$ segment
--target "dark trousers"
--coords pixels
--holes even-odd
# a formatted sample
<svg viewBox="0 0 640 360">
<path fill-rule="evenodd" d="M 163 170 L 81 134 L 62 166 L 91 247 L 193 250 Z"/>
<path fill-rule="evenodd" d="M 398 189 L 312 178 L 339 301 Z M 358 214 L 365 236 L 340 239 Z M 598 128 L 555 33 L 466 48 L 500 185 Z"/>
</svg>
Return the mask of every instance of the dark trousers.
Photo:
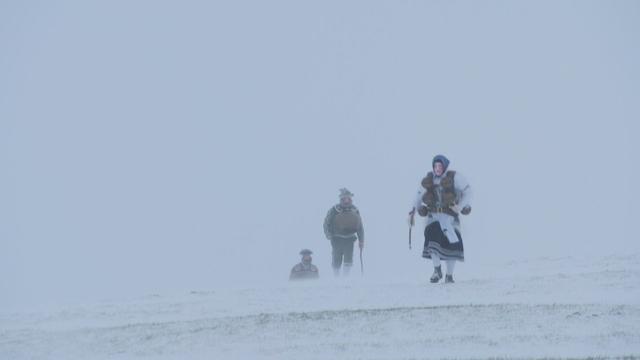
<svg viewBox="0 0 640 360">
<path fill-rule="evenodd" d="M 331 240 L 332 250 L 332 267 L 335 269 L 339 269 L 344 262 L 344 266 L 352 266 L 353 262 L 353 255 L 355 239 L 351 238 L 334 238 Z"/>
</svg>

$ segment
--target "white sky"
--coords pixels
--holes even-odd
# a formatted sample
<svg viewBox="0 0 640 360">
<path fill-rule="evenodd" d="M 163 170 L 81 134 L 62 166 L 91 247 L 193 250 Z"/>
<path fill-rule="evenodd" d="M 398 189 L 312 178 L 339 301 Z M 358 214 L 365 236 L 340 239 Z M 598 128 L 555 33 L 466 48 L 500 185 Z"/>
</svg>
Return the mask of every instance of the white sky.
<svg viewBox="0 0 640 360">
<path fill-rule="evenodd" d="M 322 233 L 323 217 L 344 185 L 353 191 L 365 220 L 367 273 L 382 278 L 429 276 L 430 264 L 420 258 L 421 232 L 414 229 L 414 252 L 408 252 L 406 216 L 421 178 L 429 169 L 432 156 L 440 152 L 451 158 L 451 168 L 465 174 L 475 191 L 474 212 L 463 220 L 467 261 L 457 271 L 470 273 L 480 264 L 536 256 L 563 257 L 640 252 L 636 226 L 638 211 L 640 88 L 640 2 L 633 1 L 194 1 L 13 1 L 0 2 L 0 307 L 28 306 L 52 302 L 89 300 L 267 282 L 283 284 L 302 247 L 311 248 L 323 275 L 329 276 L 329 245 Z"/>
</svg>

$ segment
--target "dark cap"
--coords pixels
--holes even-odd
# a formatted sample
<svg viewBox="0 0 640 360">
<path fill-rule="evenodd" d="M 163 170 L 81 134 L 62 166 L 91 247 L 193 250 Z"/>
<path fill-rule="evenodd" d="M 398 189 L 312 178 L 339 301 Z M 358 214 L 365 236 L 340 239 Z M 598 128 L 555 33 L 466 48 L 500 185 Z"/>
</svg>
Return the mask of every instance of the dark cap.
<svg viewBox="0 0 640 360">
<path fill-rule="evenodd" d="M 340 189 L 339 190 L 340 194 L 339 197 L 341 199 L 346 197 L 350 198 L 354 196 L 355 195 L 346 188 L 342 188 Z"/>
<path fill-rule="evenodd" d="M 300 251 L 300 255 L 304 255 L 303 256 L 307 255 L 311 255 L 312 253 L 312 251 L 308 249 L 304 249 Z"/>
</svg>

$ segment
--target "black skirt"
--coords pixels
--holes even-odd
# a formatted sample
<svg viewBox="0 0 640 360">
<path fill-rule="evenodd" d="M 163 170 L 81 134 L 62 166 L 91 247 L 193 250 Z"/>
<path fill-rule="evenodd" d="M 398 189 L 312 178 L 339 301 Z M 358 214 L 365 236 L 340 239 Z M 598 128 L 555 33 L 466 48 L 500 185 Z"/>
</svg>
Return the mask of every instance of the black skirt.
<svg viewBox="0 0 640 360">
<path fill-rule="evenodd" d="M 455 232 L 459 241 L 456 243 L 450 243 L 448 239 L 440 227 L 440 223 L 436 221 L 430 224 L 426 227 L 424 232 L 425 238 L 423 253 L 423 258 L 431 259 L 433 253 L 438 254 L 441 260 L 453 260 L 464 261 L 464 251 L 463 244 L 460 232 L 456 229 Z"/>
</svg>

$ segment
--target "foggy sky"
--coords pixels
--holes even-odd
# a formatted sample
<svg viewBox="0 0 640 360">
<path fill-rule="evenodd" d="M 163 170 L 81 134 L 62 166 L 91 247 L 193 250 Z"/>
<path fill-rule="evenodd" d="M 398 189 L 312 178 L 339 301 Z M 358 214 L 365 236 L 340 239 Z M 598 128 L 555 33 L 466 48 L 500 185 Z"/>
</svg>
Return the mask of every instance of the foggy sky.
<svg viewBox="0 0 640 360">
<path fill-rule="evenodd" d="M 635 232 L 638 215 L 638 136 L 640 110 L 640 3 L 632 1 L 210 1 L 3 1 L 0 6 L 0 299 L 0 307 L 127 297 L 259 283 L 283 286 L 301 248 L 311 248 L 323 277 L 330 277 L 330 247 L 321 230 L 326 211 L 337 202 L 339 187 L 350 188 L 363 216 L 366 235 L 365 257 L 368 277 L 392 280 L 430 276 L 430 264 L 421 258 L 421 229 L 413 229 L 414 251 L 408 251 L 406 215 L 434 154 L 447 154 L 452 168 L 464 174 L 474 189 L 473 213 L 462 220 L 466 260 L 456 271 L 468 274 L 483 264 L 543 256 L 558 258 L 639 252 L 640 243 Z"/>
</svg>

